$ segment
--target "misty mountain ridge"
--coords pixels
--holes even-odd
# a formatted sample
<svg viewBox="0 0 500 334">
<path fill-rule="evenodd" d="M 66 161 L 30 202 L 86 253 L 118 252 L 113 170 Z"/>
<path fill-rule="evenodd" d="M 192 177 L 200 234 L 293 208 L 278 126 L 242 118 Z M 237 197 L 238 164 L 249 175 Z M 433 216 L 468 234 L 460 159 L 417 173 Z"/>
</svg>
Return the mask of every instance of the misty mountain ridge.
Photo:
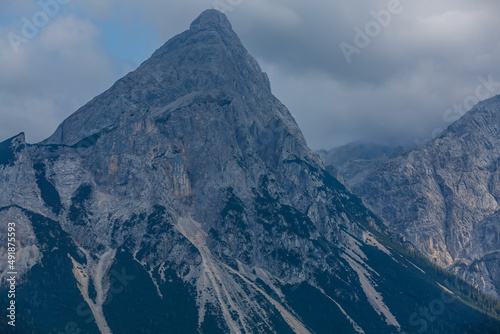
<svg viewBox="0 0 500 334">
<path fill-rule="evenodd" d="M 394 146 L 372 143 L 356 141 L 328 150 L 321 150 L 316 152 L 325 159 L 327 167 L 333 167 L 331 172 L 341 179 L 346 186 L 351 187 L 362 181 L 371 173 L 381 166 L 383 163 L 391 158 L 401 154 L 406 150 L 401 146 Z"/>
<path fill-rule="evenodd" d="M 385 220 L 388 226 L 404 235 L 433 261 L 455 273 L 467 281 L 493 297 L 500 298 L 500 259 L 499 255 L 500 241 L 499 192 L 500 188 L 498 166 L 500 159 L 499 143 L 500 133 L 500 95 L 479 103 L 434 140 L 405 154 L 390 159 L 354 187 L 353 191 L 361 196 L 366 204 Z"/>
</svg>

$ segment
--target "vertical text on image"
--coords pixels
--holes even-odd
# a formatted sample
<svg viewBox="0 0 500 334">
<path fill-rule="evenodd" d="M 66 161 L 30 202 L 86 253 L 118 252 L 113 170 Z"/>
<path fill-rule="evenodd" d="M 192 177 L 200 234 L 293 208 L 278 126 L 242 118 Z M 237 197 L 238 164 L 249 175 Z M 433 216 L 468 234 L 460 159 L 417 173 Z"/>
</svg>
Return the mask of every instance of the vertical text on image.
<svg viewBox="0 0 500 334">
<path fill-rule="evenodd" d="M 15 326 L 16 316 L 16 283 L 17 279 L 16 264 L 16 225 L 13 221 L 8 224 L 7 240 L 8 262 L 8 270 L 7 274 L 9 278 L 6 280 L 8 285 L 8 296 L 9 304 L 7 310 L 8 325 Z"/>
</svg>

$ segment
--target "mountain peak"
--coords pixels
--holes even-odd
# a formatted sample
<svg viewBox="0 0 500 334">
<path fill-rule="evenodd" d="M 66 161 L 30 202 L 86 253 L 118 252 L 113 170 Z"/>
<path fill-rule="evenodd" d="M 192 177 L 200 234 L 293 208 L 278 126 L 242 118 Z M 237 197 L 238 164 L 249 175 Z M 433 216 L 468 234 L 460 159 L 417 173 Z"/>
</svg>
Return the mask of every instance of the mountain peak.
<svg viewBox="0 0 500 334">
<path fill-rule="evenodd" d="M 9 144 L 7 145 L 15 144 L 19 144 L 21 145 L 26 144 L 25 134 L 26 133 L 22 132 L 17 135 L 10 138 L 0 143 L 0 145 L 3 144 Z"/>
<path fill-rule="evenodd" d="M 244 105 L 246 97 L 252 97 L 251 102 L 257 104 L 257 97 L 263 103 L 271 98 L 271 87 L 267 76 L 262 70 L 257 62 L 247 51 L 225 15 L 217 10 L 206 10 L 192 22 L 190 29 L 176 36 L 168 41 L 137 69 L 116 82 L 111 88 L 85 105 L 63 122 L 52 136 L 41 144 L 63 144 L 71 146 L 90 136 L 99 134 L 106 129 L 115 128 L 121 124 L 125 118 L 134 116 L 135 122 L 167 111 L 175 101 L 184 103 L 188 100 L 194 103 L 195 96 L 211 94 L 218 97 L 224 96 L 227 101 L 242 100 Z"/>
<path fill-rule="evenodd" d="M 191 31 L 210 30 L 221 28 L 225 29 L 232 30 L 232 27 L 226 15 L 219 11 L 214 9 L 208 9 L 201 13 L 191 24 L 190 29 Z"/>
<path fill-rule="evenodd" d="M 25 136 L 24 132 L 19 134 L 0 143 L 0 166 L 5 165 L 13 165 L 16 159 L 16 152 L 20 150 L 26 146 Z"/>
</svg>

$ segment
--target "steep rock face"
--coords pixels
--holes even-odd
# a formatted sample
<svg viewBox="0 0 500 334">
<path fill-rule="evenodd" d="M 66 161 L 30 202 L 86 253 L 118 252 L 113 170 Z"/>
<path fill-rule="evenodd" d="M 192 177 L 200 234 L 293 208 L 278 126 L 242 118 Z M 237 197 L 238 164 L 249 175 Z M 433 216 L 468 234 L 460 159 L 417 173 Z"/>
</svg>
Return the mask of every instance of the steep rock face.
<svg viewBox="0 0 500 334">
<path fill-rule="evenodd" d="M 391 160 L 367 178 L 365 182 L 353 188 L 362 197 L 365 203 L 384 219 L 390 227 L 402 233 L 422 251 L 438 264 L 451 270 L 492 296 L 500 299 L 500 222 L 499 218 L 500 182 L 499 166 L 500 158 L 500 95 L 480 103 L 445 131 L 442 135 L 431 142 L 408 153 Z"/>
<path fill-rule="evenodd" d="M 0 209 L 2 221 L 16 221 L 22 232 L 19 240 L 25 260 L 18 264 L 23 280 L 18 292 L 20 306 L 30 310 L 17 329 L 27 332 L 49 333 L 75 329 L 91 333 L 275 333 L 323 333 L 338 330 L 351 334 L 375 331 L 396 332 L 402 329 L 439 328 L 449 333 L 478 327 L 489 333 L 498 326 L 498 321 L 469 307 L 445 292 L 439 284 L 455 288 L 423 260 L 420 270 L 395 249 L 404 249 L 358 200 L 325 171 L 320 158 L 308 148 L 297 125 L 286 108 L 272 95 L 267 77 L 243 47 L 224 14 L 210 9 L 192 23 L 190 30 L 174 37 L 138 68 L 64 121 L 50 138 L 39 144 L 26 146 L 21 135 L 0 145 L 5 162 L 0 168 L 2 188 L 21 194 L 9 202 L 6 194 Z M 418 307 L 425 307 L 444 295 L 448 311 L 433 323 L 418 321 Z M 5 249 L 0 249 L 0 258 L 6 258 Z M 412 290 L 405 284 L 412 278 Z M 416 296 L 414 290 L 426 292 Z"/>
</svg>

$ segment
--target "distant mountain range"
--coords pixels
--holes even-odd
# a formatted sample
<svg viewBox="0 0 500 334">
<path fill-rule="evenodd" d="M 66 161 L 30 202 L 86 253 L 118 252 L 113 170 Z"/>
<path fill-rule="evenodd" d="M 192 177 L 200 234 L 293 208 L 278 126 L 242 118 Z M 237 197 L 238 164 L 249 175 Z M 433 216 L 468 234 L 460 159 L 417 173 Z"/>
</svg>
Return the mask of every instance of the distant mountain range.
<svg viewBox="0 0 500 334">
<path fill-rule="evenodd" d="M 477 105 L 434 140 L 409 152 L 385 161 L 378 169 L 355 184 L 352 188 L 374 212 L 380 216 L 390 228 L 405 235 L 414 245 L 436 263 L 450 270 L 471 284 L 493 297 L 500 298 L 500 102 L 499 95 Z"/>
<path fill-rule="evenodd" d="M 396 147 L 381 144 L 358 142 L 354 142 L 331 149 L 327 151 L 321 150 L 316 152 L 325 159 L 327 167 L 335 167 L 331 172 L 343 181 L 347 186 L 351 187 L 365 180 L 365 178 L 379 167 L 386 161 L 391 158 L 404 153 L 404 148 L 400 146 Z"/>
<path fill-rule="evenodd" d="M 0 144 L 0 279 L 1 333 L 319 333 L 499 333 L 500 324 L 500 304 L 426 259 L 404 236 L 425 252 L 423 237 L 409 238 L 406 230 L 391 222 L 399 234 L 390 230 L 334 177 L 327 172 L 322 159 L 307 146 L 301 132 L 288 110 L 272 95 L 269 80 L 243 46 L 224 14 L 210 9 L 202 13 L 185 32 L 171 39 L 145 62 L 65 120 L 51 137 L 39 144 L 27 144 L 23 133 Z M 7 234 L 9 221 L 16 224 L 16 328 L 6 324 L 8 263 Z M 367 181 L 357 190 L 385 198 L 393 193 L 369 187 L 376 181 Z M 470 167 L 474 163 L 454 151 L 446 153 Z M 437 256 L 439 264 L 456 254 L 448 251 Z M 483 205 L 485 212 L 493 208 L 493 200 L 486 196 Z M 493 141 L 483 141 L 492 152 L 498 148 Z M 414 201 L 409 197 L 399 210 L 403 210 Z M 375 200 L 368 203 L 375 209 L 381 208 Z M 375 210 L 386 219 L 394 216 Z M 438 159 L 435 166 L 449 166 Z M 482 166 L 491 171 L 489 159 Z M 407 159 L 414 152 L 395 159 Z M 436 245 L 444 242 L 436 237 Z"/>
</svg>

